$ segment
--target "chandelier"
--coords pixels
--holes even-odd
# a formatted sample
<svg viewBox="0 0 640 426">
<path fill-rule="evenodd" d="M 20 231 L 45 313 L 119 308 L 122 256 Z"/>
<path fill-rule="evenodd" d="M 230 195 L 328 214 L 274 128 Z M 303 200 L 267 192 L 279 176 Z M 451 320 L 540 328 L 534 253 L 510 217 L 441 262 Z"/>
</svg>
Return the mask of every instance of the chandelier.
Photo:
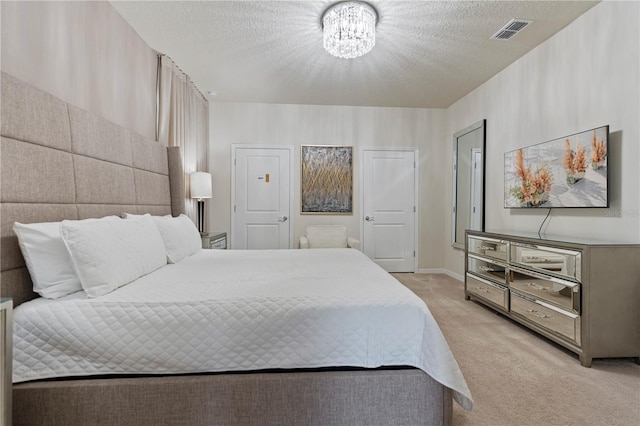
<svg viewBox="0 0 640 426">
<path fill-rule="evenodd" d="M 369 52 L 375 46 L 375 29 L 377 18 L 376 12 L 369 4 L 358 1 L 348 1 L 335 4 L 326 10 L 322 18 L 325 50 L 332 55 L 339 58 L 356 58 Z"/>
</svg>

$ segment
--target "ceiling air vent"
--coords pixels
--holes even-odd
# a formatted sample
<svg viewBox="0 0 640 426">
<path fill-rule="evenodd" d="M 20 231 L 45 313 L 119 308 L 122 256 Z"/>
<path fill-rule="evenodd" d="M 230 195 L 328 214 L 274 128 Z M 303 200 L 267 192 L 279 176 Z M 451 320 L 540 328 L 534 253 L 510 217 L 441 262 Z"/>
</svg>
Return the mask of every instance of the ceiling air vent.
<svg viewBox="0 0 640 426">
<path fill-rule="evenodd" d="M 533 22 L 529 20 L 513 19 L 509 22 L 491 37 L 491 39 L 507 40 L 511 38 L 520 31 Z"/>
</svg>

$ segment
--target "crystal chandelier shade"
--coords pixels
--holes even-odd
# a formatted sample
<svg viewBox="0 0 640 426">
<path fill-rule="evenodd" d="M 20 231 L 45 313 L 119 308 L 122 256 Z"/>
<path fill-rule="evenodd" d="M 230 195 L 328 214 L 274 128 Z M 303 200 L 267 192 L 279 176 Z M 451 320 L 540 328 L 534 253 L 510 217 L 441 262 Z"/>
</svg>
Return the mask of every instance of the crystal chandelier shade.
<svg viewBox="0 0 640 426">
<path fill-rule="evenodd" d="M 349 1 L 335 4 L 328 9 L 322 17 L 324 38 L 324 48 L 332 55 L 339 58 L 356 58 L 369 52 L 375 46 L 375 30 L 377 15 L 374 9 L 366 3 L 355 1 Z"/>
</svg>

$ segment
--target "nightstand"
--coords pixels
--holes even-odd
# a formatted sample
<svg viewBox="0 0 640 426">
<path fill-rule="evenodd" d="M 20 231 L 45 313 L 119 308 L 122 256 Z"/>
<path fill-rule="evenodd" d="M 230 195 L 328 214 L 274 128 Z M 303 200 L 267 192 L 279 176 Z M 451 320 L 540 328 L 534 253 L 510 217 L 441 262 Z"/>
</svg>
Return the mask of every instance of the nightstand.
<svg viewBox="0 0 640 426">
<path fill-rule="evenodd" d="M 0 298 L 0 424 L 5 425 L 10 425 L 12 420 L 12 338 L 13 324 L 12 319 L 13 303 L 11 298 Z"/>
<path fill-rule="evenodd" d="M 202 249 L 227 249 L 227 236 L 226 232 L 211 232 L 201 236 L 202 240 Z"/>
</svg>

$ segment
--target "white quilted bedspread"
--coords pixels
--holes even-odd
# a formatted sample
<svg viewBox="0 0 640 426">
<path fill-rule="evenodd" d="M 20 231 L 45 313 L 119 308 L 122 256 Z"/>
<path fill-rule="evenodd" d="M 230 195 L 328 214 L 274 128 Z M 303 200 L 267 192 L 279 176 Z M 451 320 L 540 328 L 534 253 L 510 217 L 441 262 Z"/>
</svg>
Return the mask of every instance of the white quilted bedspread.
<svg viewBox="0 0 640 426">
<path fill-rule="evenodd" d="M 91 299 L 79 292 L 58 300 L 38 299 L 23 304 L 14 311 L 14 382 L 56 377 L 110 374 L 158 374 L 347 366 L 374 368 L 382 366 L 407 365 L 422 369 L 436 380 L 453 390 L 456 401 L 469 410 L 472 404 L 470 392 L 459 368 L 437 324 L 423 301 L 360 252 L 352 249 L 323 249 L 319 250 L 274 250 L 256 251 L 204 250 L 176 264 L 170 264 L 106 295 Z"/>
</svg>

